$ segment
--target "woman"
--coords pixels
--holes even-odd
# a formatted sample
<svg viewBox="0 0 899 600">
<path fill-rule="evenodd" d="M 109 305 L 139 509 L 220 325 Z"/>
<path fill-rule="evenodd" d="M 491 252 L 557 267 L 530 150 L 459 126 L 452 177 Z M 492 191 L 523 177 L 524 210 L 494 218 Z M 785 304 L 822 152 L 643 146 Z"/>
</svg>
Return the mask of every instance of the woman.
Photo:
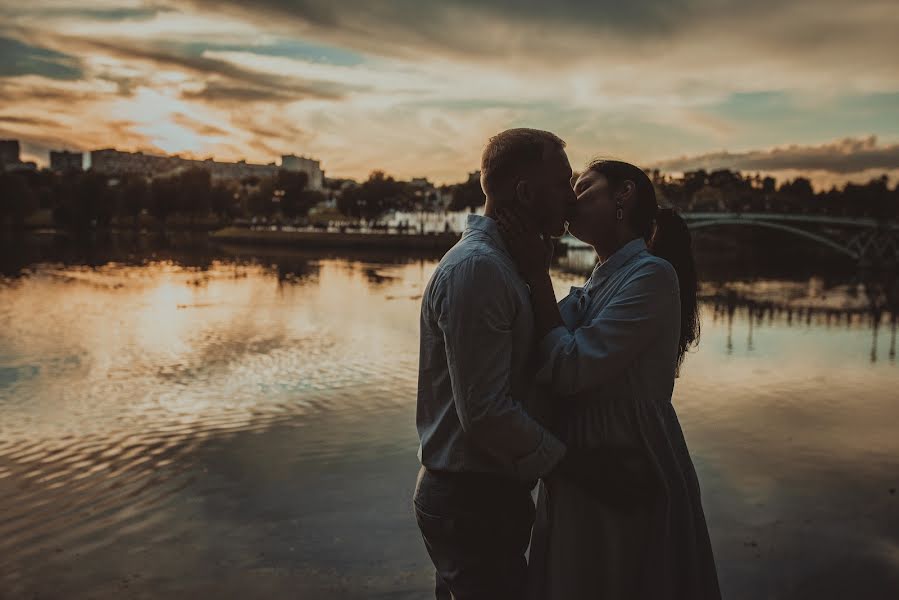
<svg viewBox="0 0 899 600">
<path fill-rule="evenodd" d="M 577 179 L 569 232 L 593 247 L 601 260 L 584 286 L 575 288 L 557 305 L 548 272 L 546 246 L 515 214 L 501 214 L 500 225 L 511 252 L 532 290 L 538 338 L 538 380 L 552 394 L 553 428 L 570 447 L 616 446 L 642 451 L 649 458 L 657 479 L 657 499 L 649 506 L 627 508 L 600 500 L 561 478 L 551 478 L 542 484 L 531 552 L 532 597 L 558 600 L 597 599 L 720 599 L 720 592 L 696 475 L 671 399 L 674 381 L 687 349 L 698 341 L 697 286 L 689 232 L 683 220 L 670 209 L 658 209 L 652 184 L 642 170 L 619 161 L 596 161 Z"/>
</svg>

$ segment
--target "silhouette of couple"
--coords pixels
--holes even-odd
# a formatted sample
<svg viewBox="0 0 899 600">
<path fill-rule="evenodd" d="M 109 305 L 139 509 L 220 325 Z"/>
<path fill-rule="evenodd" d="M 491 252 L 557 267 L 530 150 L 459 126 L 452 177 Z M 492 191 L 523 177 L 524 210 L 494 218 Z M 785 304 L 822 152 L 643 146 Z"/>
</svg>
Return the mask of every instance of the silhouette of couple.
<svg viewBox="0 0 899 600">
<path fill-rule="evenodd" d="M 421 465 L 414 497 L 415 516 L 436 572 L 437 599 L 651 599 L 718 600 L 720 592 L 697 479 L 671 399 L 675 379 L 687 349 L 698 340 L 697 287 L 690 236 L 684 221 L 673 210 L 658 208 L 652 183 L 638 167 L 617 161 L 594 161 L 571 186 L 572 172 L 562 139 L 546 131 L 513 128 L 491 138 L 482 153 L 481 184 L 486 197 L 485 216 L 470 215 L 462 239 L 441 259 L 423 295 L 420 322 L 420 358 L 417 413 Z M 570 233 L 594 248 L 600 261 L 583 287 L 574 287 L 558 304 L 548 271 L 554 238 L 564 233 L 567 221 Z M 531 490 L 540 482 L 536 507 Z"/>
</svg>

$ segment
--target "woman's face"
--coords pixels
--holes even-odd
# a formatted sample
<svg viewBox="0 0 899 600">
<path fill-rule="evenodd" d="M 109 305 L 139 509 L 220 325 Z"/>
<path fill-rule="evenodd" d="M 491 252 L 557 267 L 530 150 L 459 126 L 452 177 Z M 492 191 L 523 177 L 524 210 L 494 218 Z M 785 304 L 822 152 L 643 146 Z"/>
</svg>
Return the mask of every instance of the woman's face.
<svg viewBox="0 0 899 600">
<path fill-rule="evenodd" d="M 576 200 L 572 206 L 569 218 L 569 232 L 577 238 L 592 246 L 602 248 L 604 240 L 607 244 L 616 238 L 616 204 L 612 195 L 607 178 L 603 175 L 592 170 L 587 170 L 577 180 L 574 187 Z"/>
</svg>

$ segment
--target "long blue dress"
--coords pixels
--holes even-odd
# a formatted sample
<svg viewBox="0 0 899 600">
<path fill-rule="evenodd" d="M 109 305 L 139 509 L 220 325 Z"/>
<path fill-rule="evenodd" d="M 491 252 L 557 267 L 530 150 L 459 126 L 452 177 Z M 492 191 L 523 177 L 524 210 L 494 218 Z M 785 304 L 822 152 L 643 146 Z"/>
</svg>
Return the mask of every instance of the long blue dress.
<svg viewBox="0 0 899 600">
<path fill-rule="evenodd" d="M 675 379 L 680 322 L 680 303 L 677 276 L 671 264 L 650 254 L 641 238 L 630 242 L 596 268 L 584 287 L 574 289 L 559 303 L 565 325 L 548 334 L 538 349 L 538 381 L 546 386 L 555 413 L 554 430 L 571 447 L 590 447 L 611 443 L 642 449 L 651 461 L 663 491 L 653 507 L 627 514 L 603 504 L 561 479 L 541 483 L 537 517 L 531 547 L 529 586 L 532 599 L 718 600 L 720 596 L 717 574 L 700 496 L 699 484 L 671 398 Z"/>
</svg>

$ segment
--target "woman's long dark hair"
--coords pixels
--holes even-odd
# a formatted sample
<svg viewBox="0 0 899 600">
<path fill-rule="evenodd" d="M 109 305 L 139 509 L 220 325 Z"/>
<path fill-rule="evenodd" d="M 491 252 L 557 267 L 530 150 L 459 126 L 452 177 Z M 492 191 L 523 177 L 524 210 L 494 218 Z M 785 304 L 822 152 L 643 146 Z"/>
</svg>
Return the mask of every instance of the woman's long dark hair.
<svg viewBox="0 0 899 600">
<path fill-rule="evenodd" d="M 681 317 L 677 364 L 679 370 L 687 350 L 698 342 L 700 335 L 700 323 L 697 301 L 698 281 L 692 247 L 692 238 L 686 223 L 680 215 L 672 209 L 658 207 L 654 188 L 649 178 L 643 170 L 628 163 L 610 160 L 597 160 L 590 164 L 589 169 L 605 176 L 613 194 L 626 181 L 634 182 L 636 203 L 626 218 L 635 232 L 643 236 L 652 254 L 669 262 L 675 269 L 679 282 Z"/>
</svg>

